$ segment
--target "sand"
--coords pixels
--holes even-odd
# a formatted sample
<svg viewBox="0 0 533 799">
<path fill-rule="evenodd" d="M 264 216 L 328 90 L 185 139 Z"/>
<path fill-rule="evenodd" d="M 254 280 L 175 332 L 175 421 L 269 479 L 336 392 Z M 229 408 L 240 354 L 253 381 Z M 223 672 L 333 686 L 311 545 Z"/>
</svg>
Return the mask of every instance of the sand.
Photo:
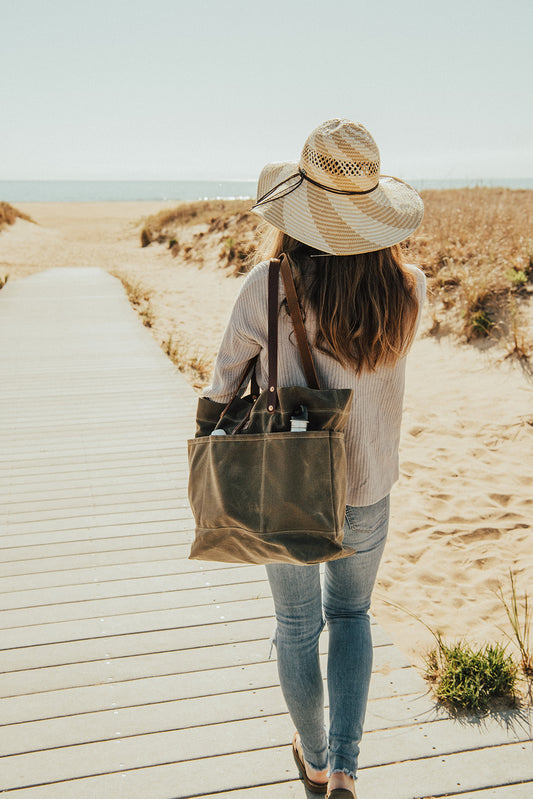
<svg viewBox="0 0 533 799">
<path fill-rule="evenodd" d="M 393 490 L 390 536 L 375 591 L 372 613 L 417 666 L 423 666 L 425 654 L 434 641 L 425 624 L 451 642 L 462 638 L 473 644 L 505 642 L 510 629 L 504 609 L 496 594 L 499 584 L 509 598 L 509 569 L 516 573 L 519 597 L 533 585 L 533 381 L 527 371 L 494 348 L 484 352 L 472 346 L 426 336 L 430 321 L 427 313 L 409 359 L 401 449 L 401 478 Z M 216 268 L 216 252 L 203 269 L 174 257 L 162 246 L 139 247 L 139 231 L 143 216 L 174 205 L 170 203 L 27 203 L 17 206 L 38 222 L 39 226 L 20 221 L 0 235 L 0 277 L 9 272 L 10 281 L 49 267 L 98 266 L 138 282 L 150 292 L 155 321 L 153 331 L 159 342 L 178 335 L 207 359 L 214 355 L 241 281 Z"/>
</svg>

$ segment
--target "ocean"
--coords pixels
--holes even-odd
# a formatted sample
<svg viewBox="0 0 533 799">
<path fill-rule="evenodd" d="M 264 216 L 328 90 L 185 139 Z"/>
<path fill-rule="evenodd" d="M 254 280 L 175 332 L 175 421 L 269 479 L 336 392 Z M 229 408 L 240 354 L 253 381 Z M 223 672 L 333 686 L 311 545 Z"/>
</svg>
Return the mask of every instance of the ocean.
<svg viewBox="0 0 533 799">
<path fill-rule="evenodd" d="M 94 202 L 117 201 L 190 201 L 204 199 L 250 197 L 255 196 L 256 181 L 67 181 L 0 181 L 0 201 L 11 203 L 22 202 Z"/>
<path fill-rule="evenodd" d="M 190 201 L 202 199 L 255 197 L 256 181 L 66 181 L 0 181 L 0 201 L 11 203 L 24 202 L 93 202 L 116 201 Z M 533 178 L 525 179 L 449 180 L 408 180 L 417 190 L 432 189 L 446 189 L 481 186 L 490 187 L 503 187 L 515 189 L 533 189 Z"/>
</svg>

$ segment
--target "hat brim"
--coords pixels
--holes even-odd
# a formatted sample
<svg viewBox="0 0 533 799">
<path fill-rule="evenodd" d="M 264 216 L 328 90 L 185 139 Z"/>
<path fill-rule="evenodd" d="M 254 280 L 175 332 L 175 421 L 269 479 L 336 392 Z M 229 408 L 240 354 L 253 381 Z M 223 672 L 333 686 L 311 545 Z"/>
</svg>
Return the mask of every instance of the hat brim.
<svg viewBox="0 0 533 799">
<path fill-rule="evenodd" d="M 252 210 L 276 227 L 294 238 L 320 251 L 337 255 L 347 255 L 369 252 L 392 246 L 404 240 L 420 226 L 424 212 L 423 201 L 413 188 L 397 178 L 382 176 L 376 189 L 368 194 L 347 195 L 330 192 L 304 179 L 292 192 L 282 185 L 264 204 L 255 206 Z M 258 198 L 298 172 L 298 164 L 293 162 L 268 164 L 262 171 L 258 183 Z"/>
</svg>

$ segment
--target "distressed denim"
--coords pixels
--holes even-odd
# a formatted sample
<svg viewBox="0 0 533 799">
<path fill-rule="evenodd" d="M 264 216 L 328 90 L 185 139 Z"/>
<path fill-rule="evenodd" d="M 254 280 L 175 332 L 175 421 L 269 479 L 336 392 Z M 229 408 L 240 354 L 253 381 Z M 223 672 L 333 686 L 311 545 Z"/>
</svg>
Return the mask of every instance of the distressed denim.
<svg viewBox="0 0 533 799">
<path fill-rule="evenodd" d="M 355 778 L 372 667 L 372 645 L 369 614 L 371 596 L 387 535 L 389 516 L 389 496 L 372 505 L 363 507 L 347 506 L 344 529 L 344 542 L 356 550 L 355 555 L 325 564 L 323 595 L 319 565 L 270 564 L 266 567 L 274 601 L 276 617 L 275 643 L 280 684 L 291 717 L 300 736 L 305 759 L 314 769 L 321 770 L 329 767 L 329 772 L 344 772 Z M 325 730 L 323 681 L 319 658 L 319 637 L 326 622 L 329 634 L 327 681 L 329 700 L 329 731 Z"/>
</svg>

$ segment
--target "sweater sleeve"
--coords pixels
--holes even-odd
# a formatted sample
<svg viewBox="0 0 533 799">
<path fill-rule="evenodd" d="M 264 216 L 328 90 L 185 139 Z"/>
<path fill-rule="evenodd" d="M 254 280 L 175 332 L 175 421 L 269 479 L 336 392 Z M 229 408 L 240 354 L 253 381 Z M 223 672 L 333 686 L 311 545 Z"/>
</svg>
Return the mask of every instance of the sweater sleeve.
<svg viewBox="0 0 533 799">
<path fill-rule="evenodd" d="M 237 297 L 217 355 L 211 384 L 203 392 L 204 397 L 219 402 L 229 402 L 237 387 L 246 363 L 266 346 L 267 332 L 267 315 L 268 297 L 267 293 L 268 263 L 256 266 L 245 279 Z"/>
</svg>

